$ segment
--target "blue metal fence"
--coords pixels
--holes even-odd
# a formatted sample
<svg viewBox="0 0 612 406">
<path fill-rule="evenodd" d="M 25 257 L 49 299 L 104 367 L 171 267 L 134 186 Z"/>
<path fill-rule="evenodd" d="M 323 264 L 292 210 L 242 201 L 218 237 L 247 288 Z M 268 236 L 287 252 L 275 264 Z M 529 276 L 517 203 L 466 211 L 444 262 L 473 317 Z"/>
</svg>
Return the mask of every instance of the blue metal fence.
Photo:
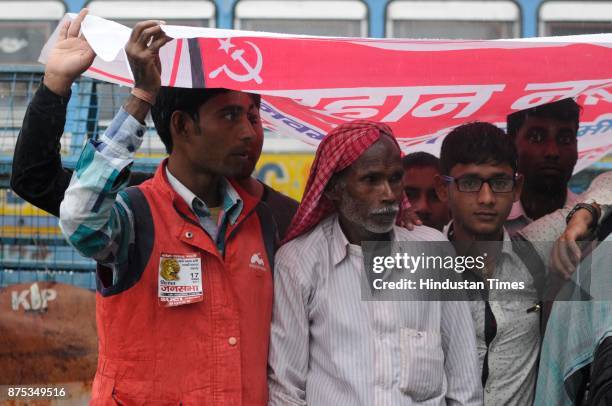
<svg viewBox="0 0 612 406">
<path fill-rule="evenodd" d="M 9 183 L 14 148 L 26 109 L 40 82 L 43 72 L 41 67 L 0 67 L 0 287 L 15 283 L 39 280 L 53 280 L 70 283 L 92 289 L 95 283 L 93 272 L 95 265 L 93 261 L 82 257 L 66 243 L 58 227 L 56 218 L 26 202 L 10 190 Z M 103 133 L 130 89 L 86 78 L 82 78 L 73 85 L 71 99 L 68 106 L 66 124 L 61 142 L 62 163 L 67 167 L 74 168 L 85 140 Z M 150 128 L 134 166 L 136 170 L 152 172 L 165 154 L 163 146 L 156 135 L 149 120 Z"/>
</svg>

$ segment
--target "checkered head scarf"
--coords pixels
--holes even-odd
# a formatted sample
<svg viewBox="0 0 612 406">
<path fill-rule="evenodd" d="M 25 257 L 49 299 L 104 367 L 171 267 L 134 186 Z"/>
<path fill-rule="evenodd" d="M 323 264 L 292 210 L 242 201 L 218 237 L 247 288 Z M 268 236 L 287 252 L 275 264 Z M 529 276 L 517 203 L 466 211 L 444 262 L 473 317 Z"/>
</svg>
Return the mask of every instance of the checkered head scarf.
<svg viewBox="0 0 612 406">
<path fill-rule="evenodd" d="M 318 146 L 301 203 L 292 221 L 283 244 L 307 232 L 317 225 L 323 219 L 335 211 L 334 204 L 324 195 L 324 191 L 332 176 L 350 166 L 371 146 L 384 134 L 388 134 L 399 147 L 390 127 L 385 124 L 363 120 L 358 120 L 347 123 L 341 124 L 326 135 Z M 400 206 L 400 210 L 410 205 L 405 197 Z"/>
</svg>

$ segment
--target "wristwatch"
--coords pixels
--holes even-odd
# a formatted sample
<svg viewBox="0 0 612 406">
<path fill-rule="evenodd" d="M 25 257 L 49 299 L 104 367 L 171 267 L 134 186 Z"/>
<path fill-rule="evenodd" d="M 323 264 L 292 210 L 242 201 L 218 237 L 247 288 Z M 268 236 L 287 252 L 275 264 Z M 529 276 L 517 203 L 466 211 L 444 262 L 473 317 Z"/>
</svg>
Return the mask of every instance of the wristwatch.
<svg viewBox="0 0 612 406">
<path fill-rule="evenodd" d="M 576 212 L 581 209 L 585 209 L 590 213 L 592 217 L 592 221 L 588 229 L 592 231 L 597 228 L 598 223 L 600 214 L 599 210 L 595 206 L 595 202 L 591 203 L 580 203 L 576 204 L 568 214 L 566 218 L 566 224 L 568 224 Z"/>
</svg>

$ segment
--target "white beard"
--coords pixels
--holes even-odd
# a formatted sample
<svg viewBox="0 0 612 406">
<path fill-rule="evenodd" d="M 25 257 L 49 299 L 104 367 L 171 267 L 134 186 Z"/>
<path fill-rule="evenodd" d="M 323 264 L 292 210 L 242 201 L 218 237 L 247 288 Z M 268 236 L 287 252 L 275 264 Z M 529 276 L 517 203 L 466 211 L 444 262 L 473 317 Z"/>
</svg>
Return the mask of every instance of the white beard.
<svg viewBox="0 0 612 406">
<path fill-rule="evenodd" d="M 360 205 L 343 190 L 342 193 L 342 198 L 338 209 L 346 219 L 353 223 L 361 226 L 371 233 L 380 234 L 387 233 L 391 231 L 396 221 L 397 215 L 399 212 L 399 204 L 395 204 L 384 208 L 371 211 L 368 216 L 364 216 L 359 212 Z M 369 215 L 385 214 L 388 213 L 395 215 L 388 221 L 376 221 Z"/>
</svg>

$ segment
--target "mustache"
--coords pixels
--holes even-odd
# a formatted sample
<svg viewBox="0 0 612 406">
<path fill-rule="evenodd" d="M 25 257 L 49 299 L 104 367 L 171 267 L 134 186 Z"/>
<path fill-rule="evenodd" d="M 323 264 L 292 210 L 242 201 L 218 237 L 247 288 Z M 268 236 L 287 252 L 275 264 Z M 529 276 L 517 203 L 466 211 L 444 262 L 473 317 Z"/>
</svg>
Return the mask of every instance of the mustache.
<svg viewBox="0 0 612 406">
<path fill-rule="evenodd" d="M 394 215 L 398 213 L 399 211 L 399 204 L 393 204 L 393 205 L 381 208 L 373 209 L 370 213 L 370 214 L 375 215 Z"/>
</svg>

